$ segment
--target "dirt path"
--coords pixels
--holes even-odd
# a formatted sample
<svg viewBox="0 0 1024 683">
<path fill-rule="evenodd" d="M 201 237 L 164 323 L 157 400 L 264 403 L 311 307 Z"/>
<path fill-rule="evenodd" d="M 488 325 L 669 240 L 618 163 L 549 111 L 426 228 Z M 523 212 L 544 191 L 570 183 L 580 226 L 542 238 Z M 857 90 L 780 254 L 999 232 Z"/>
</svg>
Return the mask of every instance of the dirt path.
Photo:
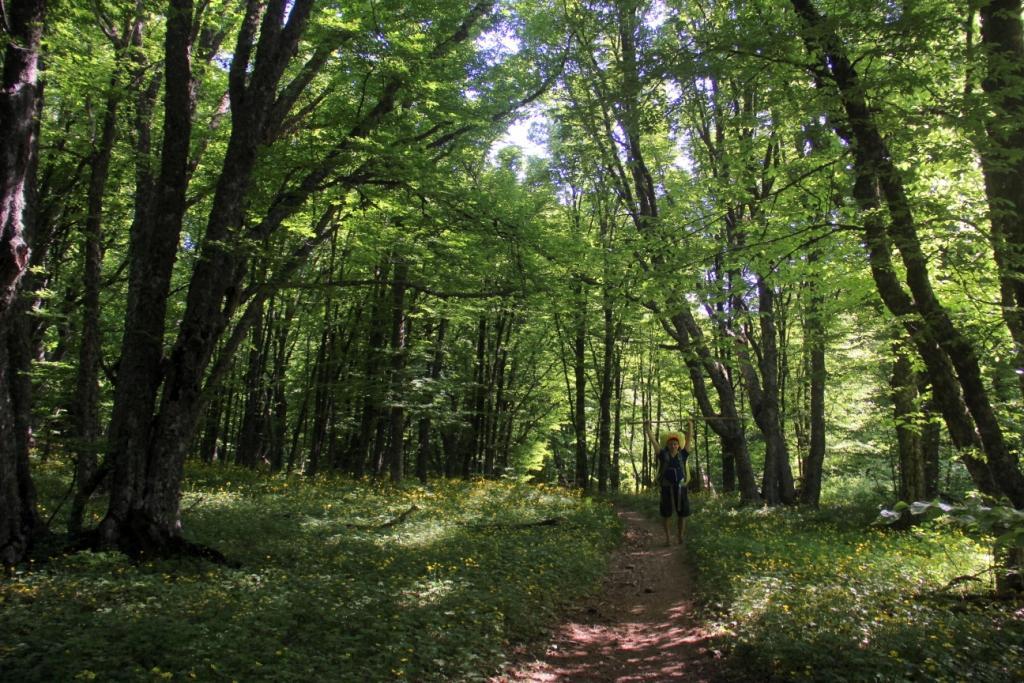
<svg viewBox="0 0 1024 683">
<path fill-rule="evenodd" d="M 613 556 L 602 594 L 577 610 L 555 631 L 544 652 L 537 657 L 523 654 L 505 675 L 494 679 L 494 683 L 572 681 L 617 682 L 681 680 L 709 682 L 716 663 L 714 653 L 707 648 L 707 634 L 700 630 L 691 616 L 692 578 L 685 558 L 686 546 L 674 544 L 666 548 L 660 523 L 648 520 L 637 512 L 619 509 L 618 513 L 625 526 L 625 541 Z"/>
</svg>

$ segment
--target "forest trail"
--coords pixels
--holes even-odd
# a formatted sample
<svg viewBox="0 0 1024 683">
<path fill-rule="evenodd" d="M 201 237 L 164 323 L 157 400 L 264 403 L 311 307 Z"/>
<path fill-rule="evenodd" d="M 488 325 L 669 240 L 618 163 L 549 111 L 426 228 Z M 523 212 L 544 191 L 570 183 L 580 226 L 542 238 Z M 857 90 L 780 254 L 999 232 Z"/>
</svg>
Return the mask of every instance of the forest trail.
<svg viewBox="0 0 1024 683">
<path fill-rule="evenodd" d="M 491 683 L 550 682 L 622 682 L 675 680 L 710 681 L 718 662 L 708 646 L 708 635 L 701 630 L 692 615 L 693 599 L 692 567 L 686 560 L 686 542 L 665 546 L 660 522 L 648 520 L 636 511 L 619 508 L 617 512 L 625 527 L 625 538 L 612 557 L 601 593 L 571 613 L 552 635 L 543 653 L 521 654 L 505 674 L 494 679 Z"/>
</svg>

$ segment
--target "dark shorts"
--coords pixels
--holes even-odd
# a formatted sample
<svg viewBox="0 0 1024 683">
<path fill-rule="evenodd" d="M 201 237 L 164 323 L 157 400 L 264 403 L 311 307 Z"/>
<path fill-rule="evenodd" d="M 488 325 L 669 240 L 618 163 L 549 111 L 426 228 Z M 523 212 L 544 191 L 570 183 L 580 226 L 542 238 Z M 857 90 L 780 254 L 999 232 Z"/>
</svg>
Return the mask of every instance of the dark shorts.
<svg viewBox="0 0 1024 683">
<path fill-rule="evenodd" d="M 681 487 L 674 485 L 661 486 L 660 503 L 660 513 L 662 517 L 671 517 L 674 513 L 681 517 L 688 517 L 691 513 L 687 490 L 685 486 Z"/>
</svg>

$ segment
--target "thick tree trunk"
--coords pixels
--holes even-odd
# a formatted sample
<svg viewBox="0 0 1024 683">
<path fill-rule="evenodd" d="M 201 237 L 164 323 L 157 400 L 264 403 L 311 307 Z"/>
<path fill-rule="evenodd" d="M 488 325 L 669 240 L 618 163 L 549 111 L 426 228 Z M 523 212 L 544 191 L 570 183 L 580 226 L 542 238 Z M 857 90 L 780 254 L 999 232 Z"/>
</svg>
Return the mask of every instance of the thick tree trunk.
<svg viewBox="0 0 1024 683">
<path fill-rule="evenodd" d="M 112 488 L 107 514 L 100 526 L 100 542 L 106 546 L 119 546 L 131 552 L 159 545 L 150 534 L 136 534 L 154 514 L 147 509 L 146 472 L 153 413 L 161 377 L 165 315 L 171 275 L 185 210 L 186 171 L 191 133 L 192 90 L 190 56 L 192 0 L 172 0 L 169 7 L 165 47 L 165 100 L 164 137 L 159 178 L 154 191 L 154 206 L 143 221 L 133 225 L 129 248 L 129 289 L 114 405 L 110 425 L 107 457 L 112 467 Z M 176 519 L 157 522 L 167 536 L 177 535 Z"/>
<path fill-rule="evenodd" d="M 1021 0 L 990 0 L 980 3 L 981 33 L 987 68 L 982 84 L 992 114 L 985 113 L 986 139 L 977 143 L 984 176 L 995 261 L 999 269 L 1004 319 L 1014 341 L 1018 384 L 1024 394 L 1024 355 L 1024 29 Z"/>
<path fill-rule="evenodd" d="M 28 267 L 30 252 L 25 226 L 25 214 L 37 145 L 36 118 L 41 97 L 38 82 L 39 51 L 46 5 L 45 0 L 14 0 L 9 5 L 6 47 L 4 53 L 2 90 L 0 94 L 0 188 L 0 317 L 4 314 L 13 301 L 18 283 Z"/>
<path fill-rule="evenodd" d="M 2 88 L 0 92 L 0 562 L 9 567 L 23 560 L 33 537 L 40 528 L 34 490 L 27 459 L 26 395 L 19 388 L 17 358 L 11 358 L 11 342 L 16 339 L 23 321 L 18 320 L 16 298 L 19 285 L 29 266 L 30 253 L 31 191 L 37 156 L 38 132 L 37 118 L 41 100 L 41 88 L 38 82 L 39 53 L 46 5 L 45 0 L 16 0 L 7 6 Z"/>
<path fill-rule="evenodd" d="M 26 402 L 29 398 L 27 373 L 21 377 L 13 376 L 29 359 L 12 357 L 26 352 L 24 340 L 17 329 L 12 329 L 10 318 L 0 313 L 0 433 L 4 438 L 0 439 L 0 562 L 7 568 L 23 560 L 35 537 L 44 530 L 38 511 L 35 487 L 30 473 L 28 440 L 30 436 L 29 407 Z"/>
</svg>

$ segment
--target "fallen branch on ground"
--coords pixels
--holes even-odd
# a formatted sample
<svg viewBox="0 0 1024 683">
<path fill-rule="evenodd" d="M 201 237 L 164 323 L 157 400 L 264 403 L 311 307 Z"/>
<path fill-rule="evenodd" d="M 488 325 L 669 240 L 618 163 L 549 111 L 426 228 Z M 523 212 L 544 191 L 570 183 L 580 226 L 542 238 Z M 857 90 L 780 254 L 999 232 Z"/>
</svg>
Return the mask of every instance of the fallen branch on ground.
<svg viewBox="0 0 1024 683">
<path fill-rule="evenodd" d="M 553 526 L 565 521 L 565 517 L 554 517 L 531 522 L 513 523 L 494 523 L 466 525 L 475 530 L 513 530 L 530 528 L 542 526 Z"/>
<path fill-rule="evenodd" d="M 387 522 L 380 524 L 364 524 L 348 523 L 343 526 L 352 529 L 379 530 L 392 527 L 403 522 L 409 515 L 418 510 L 417 505 L 412 505 L 409 509 Z"/>
</svg>

